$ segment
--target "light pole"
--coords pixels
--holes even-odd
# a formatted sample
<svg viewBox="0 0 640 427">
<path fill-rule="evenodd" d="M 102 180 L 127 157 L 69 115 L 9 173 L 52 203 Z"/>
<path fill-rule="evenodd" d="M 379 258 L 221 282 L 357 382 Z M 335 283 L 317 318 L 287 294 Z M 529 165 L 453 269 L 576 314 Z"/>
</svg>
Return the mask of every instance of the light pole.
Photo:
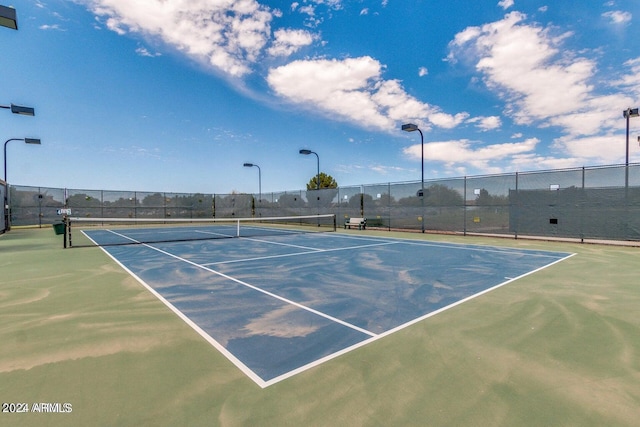
<svg viewBox="0 0 640 427">
<path fill-rule="evenodd" d="M 1 26 L 16 30 L 18 29 L 16 11 L 14 8 L 0 5 L 0 26 Z"/>
<path fill-rule="evenodd" d="M 632 117 L 637 117 L 640 115 L 639 112 L 639 108 L 627 108 L 627 109 L 623 111 L 623 116 L 626 120 L 626 163 L 625 163 L 628 167 L 629 161 L 629 130 L 630 128 L 629 123 L 629 119 Z"/>
<path fill-rule="evenodd" d="M 4 146 L 4 180 L 6 184 L 7 182 L 7 146 L 8 142 L 13 141 L 23 141 L 28 144 L 34 144 L 38 145 L 42 144 L 40 139 L 30 138 L 12 138 L 5 141 Z"/>
<path fill-rule="evenodd" d="M 422 212 L 421 217 L 421 232 L 423 233 L 425 232 L 424 219 L 424 138 L 422 132 L 417 125 L 409 123 L 410 124 L 403 124 L 401 128 L 403 131 L 410 132 L 418 131 L 421 136 L 421 189 L 419 195 L 421 199 Z"/>
<path fill-rule="evenodd" d="M 0 105 L 0 108 L 5 109 L 10 109 L 12 113 L 21 115 L 30 116 L 34 116 L 35 112 L 34 108 L 30 107 L 21 106 L 13 104 L 8 105 L 10 106 Z M 6 172 L 7 168 L 6 157 L 6 147 L 8 142 L 15 140 L 20 140 L 24 141 L 29 144 L 40 144 L 40 140 L 31 138 L 14 138 L 7 140 L 4 144 L 4 178 L 5 184 L 7 181 L 7 176 Z M 1 9 L 0 13 L 2 13 Z"/>
<path fill-rule="evenodd" d="M 259 172 L 259 197 L 258 202 L 260 206 L 261 196 L 261 170 L 259 166 L 259 165 L 251 163 L 244 163 L 243 167 L 257 167 Z"/>
<path fill-rule="evenodd" d="M 317 187 L 318 193 L 316 197 L 317 209 L 317 213 L 319 216 L 320 212 L 320 175 L 319 160 L 319 156 L 316 152 L 306 149 L 301 149 L 300 148 L 299 153 L 305 155 L 315 154 L 317 158 Z M 320 226 L 319 217 L 318 219 L 318 227 Z"/>
<path fill-rule="evenodd" d="M 315 154 L 317 158 L 317 190 L 320 190 L 320 178 L 319 161 L 319 157 L 317 153 L 313 151 L 306 149 L 302 149 L 298 151 L 300 152 L 299 153 L 304 155 Z"/>
<path fill-rule="evenodd" d="M 5 141 L 4 146 L 4 184 L 6 187 L 4 203 L 5 220 L 4 229 L 6 231 L 10 230 L 9 215 L 8 193 L 7 178 L 7 144 L 11 141 L 23 141 L 28 144 L 41 144 L 40 139 L 30 138 L 12 138 Z"/>
<path fill-rule="evenodd" d="M 629 172 L 629 133 L 630 125 L 629 121 L 631 117 L 639 117 L 639 109 L 637 108 L 631 109 L 633 108 L 628 108 L 623 111 L 623 116 L 626 120 L 626 154 L 625 167 L 626 165 L 625 172 L 625 188 L 629 187 L 628 186 Z"/>
</svg>

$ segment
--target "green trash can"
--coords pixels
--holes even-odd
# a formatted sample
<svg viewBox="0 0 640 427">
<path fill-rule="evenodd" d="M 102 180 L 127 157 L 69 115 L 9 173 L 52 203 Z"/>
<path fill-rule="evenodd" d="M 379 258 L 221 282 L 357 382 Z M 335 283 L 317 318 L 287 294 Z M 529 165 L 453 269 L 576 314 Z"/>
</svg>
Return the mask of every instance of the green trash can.
<svg viewBox="0 0 640 427">
<path fill-rule="evenodd" d="M 66 226 L 65 223 L 61 222 L 59 223 L 55 223 L 52 225 L 55 233 L 57 235 L 64 235 L 66 230 Z"/>
</svg>

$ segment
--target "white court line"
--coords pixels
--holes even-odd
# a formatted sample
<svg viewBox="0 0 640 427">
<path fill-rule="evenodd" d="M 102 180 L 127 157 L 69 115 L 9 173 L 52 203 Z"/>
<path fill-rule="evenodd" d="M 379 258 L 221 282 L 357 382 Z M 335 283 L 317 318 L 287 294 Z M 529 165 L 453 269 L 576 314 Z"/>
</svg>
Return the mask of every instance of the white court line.
<svg viewBox="0 0 640 427">
<path fill-rule="evenodd" d="M 235 237 L 235 235 L 208 231 L 200 230 L 194 230 L 194 232 L 202 234 L 218 236 L 227 237 Z"/>
<path fill-rule="evenodd" d="M 573 257 L 577 254 L 574 253 L 548 264 L 513 278 L 460 300 L 434 311 L 428 313 L 396 327 L 388 330 L 373 337 L 362 341 L 331 354 L 279 376 L 265 382 L 265 387 L 267 387 L 291 377 L 351 351 L 369 344 L 424 320 L 490 292 L 495 290 L 517 280 L 542 270 Z"/>
<path fill-rule="evenodd" d="M 404 243 L 410 245 L 443 248 L 447 248 L 471 251 L 490 252 L 512 254 L 518 254 L 534 256 L 556 258 L 558 253 L 553 251 L 536 249 L 520 249 L 503 246 L 492 246 L 472 245 L 464 243 L 441 242 L 433 242 L 417 240 L 413 239 L 381 236 L 369 237 L 362 237 L 353 235 L 336 234 L 327 237 L 335 237 L 360 240 L 392 240 L 398 243 Z"/>
<path fill-rule="evenodd" d="M 333 353 L 267 381 L 262 379 L 232 354 L 170 303 L 151 287 L 138 277 L 102 247 L 101 248 L 104 252 L 127 271 L 204 338 L 222 353 L 244 373 L 263 389 L 358 348 L 362 347 L 421 321 L 499 288 L 519 279 L 532 274 L 566 260 L 576 255 L 576 253 L 570 254 L 551 263 L 513 278 L 505 277 L 505 281 L 499 284 L 417 318 L 379 334 L 375 334 L 355 327 L 354 328 L 372 337 Z M 143 243 L 144 246 L 208 271 L 286 302 L 287 300 L 218 272 Z M 472 247 L 455 244 L 442 245 L 436 244 L 425 244 L 425 246 L 444 247 L 449 247 L 472 250 L 488 250 L 481 246 Z M 294 302 L 289 302 L 296 306 L 334 321 L 334 319 L 321 313 L 303 306 Z M 412 243 L 410 239 L 394 239 L 386 244 L 404 243 Z M 358 240 L 391 240 L 391 238 L 367 238 L 353 237 Z M 353 248 L 373 246 L 378 246 L 383 244 L 363 245 L 352 247 Z M 335 319 L 338 323 L 348 326 L 345 322 Z M 137 242 L 126 236 L 122 236 L 132 241 Z M 107 230 L 115 234 L 120 234 L 111 230 Z M 317 253 L 316 250 L 308 253 Z"/>
<path fill-rule="evenodd" d="M 214 262 L 201 264 L 203 266 L 227 264 L 259 260 L 281 258 L 305 255 L 340 251 L 357 249 L 392 245 L 400 242 L 385 242 L 383 243 L 363 245 L 341 248 L 324 249 L 310 248 L 310 251 L 292 253 L 259 257 Z M 299 247 L 295 245 L 284 245 L 286 246 Z M 268 244 L 272 242 L 264 242 Z"/>
<path fill-rule="evenodd" d="M 266 388 L 268 384 L 232 353 L 228 350 L 177 308 L 146 282 L 127 267 L 123 263 L 110 253 L 105 248 L 98 245 L 102 251 L 119 265 L 135 279 L 140 283 L 153 295 L 157 298 L 189 326 L 222 354 L 246 375 L 262 388 Z M 93 239 L 86 234 L 83 229 L 82 233 L 90 240 L 97 244 Z M 117 234 L 111 230 L 107 231 Z"/>
<path fill-rule="evenodd" d="M 257 242 L 290 247 L 308 250 L 313 251 L 319 251 L 322 249 L 316 248 L 303 246 L 299 245 L 295 245 L 286 243 L 269 241 L 255 238 L 251 238 L 245 237 L 247 238 L 243 238 L 243 240 L 248 240 Z"/>
<path fill-rule="evenodd" d="M 220 272 L 168 252 L 145 243 L 140 243 L 144 246 L 188 264 L 215 274 L 249 288 L 257 291 L 286 303 L 297 307 L 349 328 L 370 336 L 376 336 L 377 334 L 364 329 L 314 309 L 298 303 L 240 280 Z M 133 241 L 135 240 L 109 229 L 110 232 Z"/>
</svg>

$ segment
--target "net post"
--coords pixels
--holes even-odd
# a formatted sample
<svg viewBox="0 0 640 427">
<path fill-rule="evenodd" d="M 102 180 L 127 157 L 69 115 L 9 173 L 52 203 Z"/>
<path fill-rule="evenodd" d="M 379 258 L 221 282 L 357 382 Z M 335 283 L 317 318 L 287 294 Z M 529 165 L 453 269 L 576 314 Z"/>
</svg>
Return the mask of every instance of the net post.
<svg viewBox="0 0 640 427">
<path fill-rule="evenodd" d="M 333 231 L 335 232 L 337 229 L 336 214 L 333 214 Z"/>
<path fill-rule="evenodd" d="M 67 243 L 67 237 L 68 239 L 68 246 L 64 246 L 67 247 L 72 247 L 72 237 L 71 222 L 71 218 L 67 217 L 66 219 L 65 230 L 65 243 Z"/>
<path fill-rule="evenodd" d="M 240 220 L 238 219 L 236 223 L 237 224 L 236 231 L 236 237 L 240 237 Z"/>
<path fill-rule="evenodd" d="M 65 215 L 63 218 L 64 229 L 63 236 L 63 248 L 66 249 L 67 247 L 67 235 L 69 226 L 68 223 L 68 216 Z"/>
</svg>

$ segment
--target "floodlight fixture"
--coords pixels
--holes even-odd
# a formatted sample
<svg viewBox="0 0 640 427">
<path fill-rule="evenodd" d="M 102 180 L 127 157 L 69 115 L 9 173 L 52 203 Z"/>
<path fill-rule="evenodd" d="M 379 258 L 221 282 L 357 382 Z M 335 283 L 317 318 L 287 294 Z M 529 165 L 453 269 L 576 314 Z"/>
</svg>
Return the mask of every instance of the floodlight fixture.
<svg viewBox="0 0 640 427">
<path fill-rule="evenodd" d="M 8 106 L 4 105 L 0 105 L 0 108 L 5 109 L 10 109 L 12 113 L 21 115 L 30 116 L 34 116 L 35 112 L 34 108 L 12 104 Z"/>
<path fill-rule="evenodd" d="M 637 117 L 640 115 L 639 108 L 633 108 L 635 109 L 628 108 L 624 110 L 623 111 L 623 116 L 624 118 Z"/>
<path fill-rule="evenodd" d="M 406 124 L 404 124 L 402 125 L 402 129 L 403 131 L 412 132 L 418 130 L 419 130 L 418 126 L 414 124 L 410 123 Z"/>
<path fill-rule="evenodd" d="M 0 26 L 5 27 L 16 30 L 18 29 L 17 20 L 16 10 L 14 8 L 0 5 Z"/>
</svg>

